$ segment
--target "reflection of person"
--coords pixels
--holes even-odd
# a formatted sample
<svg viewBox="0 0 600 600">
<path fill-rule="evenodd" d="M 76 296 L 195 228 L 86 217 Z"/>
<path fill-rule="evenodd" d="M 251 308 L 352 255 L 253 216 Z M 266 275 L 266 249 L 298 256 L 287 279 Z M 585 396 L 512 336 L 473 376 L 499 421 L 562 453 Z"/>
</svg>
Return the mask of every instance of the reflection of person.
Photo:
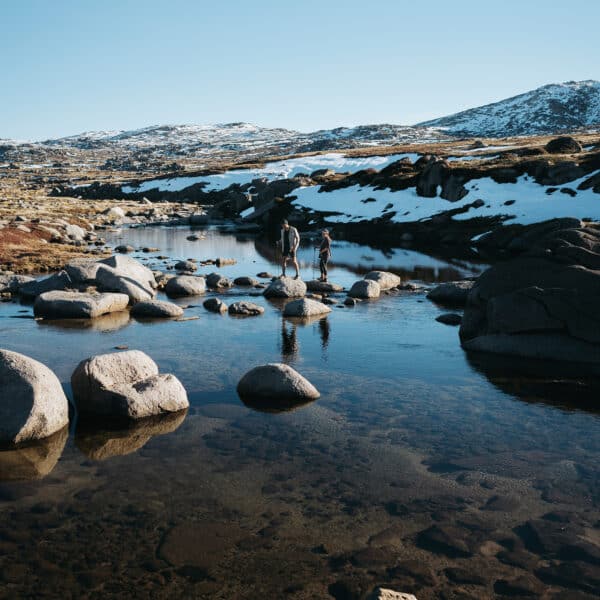
<svg viewBox="0 0 600 600">
<path fill-rule="evenodd" d="M 296 272 L 295 279 L 299 279 L 299 267 L 296 256 L 300 241 L 300 236 L 298 230 L 294 227 L 289 225 L 288 220 L 283 220 L 281 226 L 281 237 L 280 242 L 282 254 L 282 276 L 286 276 L 286 268 L 288 260 L 291 258 Z"/>
<path fill-rule="evenodd" d="M 328 274 L 327 265 L 329 260 L 331 256 L 331 238 L 327 229 L 322 230 L 322 239 L 319 250 L 319 266 L 321 275 L 319 280 L 325 283 L 328 279 Z"/>
<path fill-rule="evenodd" d="M 299 348 L 297 338 L 296 324 L 292 323 L 290 324 L 290 331 L 288 331 L 288 324 L 285 319 L 282 319 L 282 328 L 281 332 L 282 340 L 282 360 L 293 358 L 297 355 Z"/>
<path fill-rule="evenodd" d="M 330 332 L 330 327 L 329 320 L 325 317 L 320 319 L 318 323 L 319 330 L 323 351 L 327 348 L 329 342 Z"/>
</svg>

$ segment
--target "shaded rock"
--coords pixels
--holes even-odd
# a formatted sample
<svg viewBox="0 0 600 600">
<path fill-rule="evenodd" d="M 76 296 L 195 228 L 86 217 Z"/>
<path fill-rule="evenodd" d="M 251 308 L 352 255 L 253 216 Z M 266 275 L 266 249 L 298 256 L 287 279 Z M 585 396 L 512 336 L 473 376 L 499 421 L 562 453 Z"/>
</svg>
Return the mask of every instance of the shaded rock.
<svg viewBox="0 0 600 600">
<path fill-rule="evenodd" d="M 65 290 L 73 286 L 73 283 L 68 275 L 65 271 L 61 271 L 47 278 L 40 280 L 36 280 L 25 283 L 19 286 L 19 292 L 23 297 L 34 298 L 43 293 L 51 291 Z"/>
<path fill-rule="evenodd" d="M 250 406 L 260 406 L 287 409 L 296 405 L 312 401 L 320 397 L 318 390 L 306 379 L 291 367 L 281 363 L 274 363 L 256 367 L 244 375 L 238 384 L 237 391 L 241 399 Z"/>
<path fill-rule="evenodd" d="M 133 350 L 117 353 L 99 355 L 85 360 L 80 363 L 71 377 L 71 383 L 75 400 L 81 413 L 136 419 L 168 412 L 176 412 L 189 407 L 186 391 L 174 375 L 160 375 L 156 364 L 150 357 L 139 351 Z"/>
<path fill-rule="evenodd" d="M 208 299 L 204 301 L 203 305 L 205 309 L 211 312 L 218 313 L 224 313 L 228 311 L 228 306 L 221 300 L 217 298 L 213 297 Z"/>
<path fill-rule="evenodd" d="M 189 261 L 185 260 L 187 261 L 181 261 L 177 262 L 174 266 L 175 270 L 180 271 L 193 273 L 198 269 L 197 265 L 193 262 Z"/>
<path fill-rule="evenodd" d="M 78 258 L 70 261 L 65 265 L 64 269 L 74 283 L 79 284 L 92 283 L 95 281 L 99 263 L 95 259 Z"/>
<path fill-rule="evenodd" d="M 68 425 L 48 437 L 22 445 L 17 445 L 0 450 L 0 481 L 18 481 L 33 480 L 43 478 L 53 470 L 61 456 L 67 441 L 69 432 Z"/>
<path fill-rule="evenodd" d="M 285 317 L 308 317 L 326 314 L 332 310 L 326 305 L 318 301 L 305 298 L 294 300 L 286 304 L 283 313 Z"/>
<path fill-rule="evenodd" d="M 600 578 L 598 567 L 580 562 L 553 562 L 546 566 L 541 567 L 535 570 L 535 575 L 543 582 L 549 585 L 558 585 L 565 588 L 580 590 L 588 593 L 597 595 L 600 588 Z"/>
<path fill-rule="evenodd" d="M 323 293 L 335 293 L 342 292 L 344 288 L 340 285 L 334 283 L 328 282 L 322 282 L 318 280 L 311 280 L 306 283 L 307 289 L 312 292 Z"/>
<path fill-rule="evenodd" d="M 260 315 L 264 313 L 264 308 L 254 303 L 246 301 L 239 301 L 235 302 L 229 306 L 228 311 L 230 315 L 245 316 L 255 316 Z"/>
<path fill-rule="evenodd" d="M 243 277 L 239 277 L 235 278 L 233 282 L 235 286 L 246 287 L 244 286 L 252 287 L 258 284 L 258 280 L 255 279 L 251 277 L 241 276 Z"/>
<path fill-rule="evenodd" d="M 185 409 L 178 412 L 163 414 L 130 421 L 119 427 L 113 422 L 101 423 L 95 418 L 91 421 L 85 418 L 78 420 L 75 436 L 75 443 L 84 455 L 93 460 L 101 461 L 116 456 L 121 456 L 133 453 L 140 449 L 154 436 L 167 434 L 173 432 L 181 425 L 187 414 Z"/>
<path fill-rule="evenodd" d="M 84 293 L 60 291 L 44 292 L 37 297 L 34 303 L 34 315 L 48 319 L 92 319 L 107 314 L 125 310 L 129 302 L 129 298 L 126 294 L 110 293 Z"/>
<path fill-rule="evenodd" d="M 139 302 L 132 307 L 131 312 L 132 316 L 140 318 L 170 318 L 183 316 L 184 310 L 179 306 L 169 302 L 157 300 L 149 300 L 151 301 Z"/>
<path fill-rule="evenodd" d="M 16 294 L 20 292 L 20 288 L 25 284 L 35 282 L 35 278 L 29 276 L 21 275 L 16 275 L 0 274 L 0 293 L 7 293 Z"/>
<path fill-rule="evenodd" d="M 221 288 L 229 288 L 233 286 L 233 282 L 229 279 L 218 273 L 212 273 L 206 276 L 206 282 L 207 286 L 214 289 Z"/>
<path fill-rule="evenodd" d="M 545 147 L 546 151 L 550 153 L 555 154 L 577 153 L 582 151 L 583 149 L 580 143 L 572 137 L 568 136 L 561 136 L 553 139 L 548 142 Z"/>
<path fill-rule="evenodd" d="M 350 297 L 346 297 L 348 298 L 345 298 L 343 303 L 345 306 L 352 307 L 356 306 L 357 302 L 354 298 Z"/>
<path fill-rule="evenodd" d="M 182 275 L 169 279 L 165 287 L 165 291 L 169 297 L 181 297 L 205 294 L 206 289 L 205 278 L 199 277 Z"/>
<path fill-rule="evenodd" d="M 440 322 L 444 324 L 456 326 L 461 324 L 462 319 L 461 315 L 454 313 L 446 313 L 436 317 L 436 321 Z"/>
<path fill-rule="evenodd" d="M 401 278 L 393 273 L 389 272 L 381 271 L 371 271 L 364 276 L 364 280 L 370 280 L 374 281 L 378 283 L 381 290 L 388 290 L 398 286 L 401 284 Z"/>
<path fill-rule="evenodd" d="M 55 374 L 43 364 L 19 353 L 0 349 L 0 443 L 14 444 L 46 438 L 60 430 L 68 424 L 68 402 L 61 385 Z"/>
<path fill-rule="evenodd" d="M 306 284 L 301 280 L 288 277 L 274 279 L 264 291 L 264 296 L 268 298 L 291 298 L 302 297 L 306 294 L 307 288 Z"/>
<path fill-rule="evenodd" d="M 369 279 L 366 279 L 355 282 L 348 293 L 349 297 L 354 298 L 369 299 L 378 298 L 380 295 L 380 287 L 377 282 Z"/>
<path fill-rule="evenodd" d="M 134 247 L 133 247 L 129 245 L 120 245 L 116 247 L 115 247 L 114 251 L 118 253 L 125 254 L 131 253 L 135 251 Z"/>
<path fill-rule="evenodd" d="M 469 293 L 475 283 L 472 281 L 455 281 L 440 284 L 427 293 L 427 298 L 435 302 L 452 306 L 463 306 L 466 304 Z"/>
</svg>

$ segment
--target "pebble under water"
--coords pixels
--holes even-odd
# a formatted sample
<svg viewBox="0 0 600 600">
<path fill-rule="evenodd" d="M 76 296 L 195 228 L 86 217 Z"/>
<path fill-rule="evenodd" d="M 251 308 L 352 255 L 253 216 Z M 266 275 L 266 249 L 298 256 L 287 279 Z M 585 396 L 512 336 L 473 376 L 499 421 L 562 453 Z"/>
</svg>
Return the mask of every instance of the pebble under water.
<svg viewBox="0 0 600 600">
<path fill-rule="evenodd" d="M 424 293 L 401 292 L 349 308 L 335 306 L 327 317 L 306 322 L 282 318 L 282 304 L 252 295 L 251 300 L 265 307 L 265 315 L 243 319 L 209 313 L 202 308 L 203 297 L 179 299 L 188 321 L 136 321 L 125 312 L 86 322 L 35 322 L 30 305 L 0 303 L 0 346 L 38 359 L 54 370 L 70 395 L 69 377 L 81 359 L 125 346 L 147 352 L 165 373 L 174 373 L 189 391 L 188 413 L 147 420 L 128 427 L 79 421 L 73 413 L 70 427 L 41 444 L 0 452 L 0 598 L 174 598 L 249 599 L 362 598 L 378 585 L 415 594 L 418 599 L 547 598 L 594 598 L 600 593 L 600 426 L 597 382 L 563 377 L 550 365 L 524 365 L 484 356 L 467 356 L 460 347 L 457 328 L 434 321 L 445 309 L 426 300 Z M 234 257 L 236 266 L 201 268 L 200 273 L 220 272 L 228 277 L 278 271 L 269 243 L 209 229 L 200 241 L 188 241 L 189 228 L 145 228 L 114 233 L 110 242 L 160 248 L 158 252 L 134 255 L 157 269 L 178 259 Z M 335 243 L 330 279 L 347 287 L 371 268 L 391 269 L 406 278 L 429 283 L 479 274 L 485 265 L 431 257 L 399 248 L 382 251 L 346 242 Z M 292 411 L 268 411 L 240 402 L 234 387 L 246 370 L 267 362 L 287 362 L 320 389 L 321 399 Z M 312 278 L 312 247 L 300 250 L 303 279 Z M 245 299 L 258 290 L 235 288 L 218 296 Z"/>
</svg>

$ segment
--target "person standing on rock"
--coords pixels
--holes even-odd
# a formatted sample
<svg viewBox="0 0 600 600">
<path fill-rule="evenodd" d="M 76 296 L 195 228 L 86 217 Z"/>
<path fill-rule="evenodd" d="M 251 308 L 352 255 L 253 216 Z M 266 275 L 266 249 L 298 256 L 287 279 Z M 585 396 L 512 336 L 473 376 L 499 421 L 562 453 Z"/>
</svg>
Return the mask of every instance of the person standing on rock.
<svg viewBox="0 0 600 600">
<path fill-rule="evenodd" d="M 289 259 L 291 259 L 296 271 L 295 279 L 299 279 L 299 267 L 296 256 L 300 241 L 300 236 L 298 230 L 294 227 L 289 225 L 288 220 L 283 220 L 281 226 L 281 237 L 280 242 L 282 253 L 282 276 L 285 277 L 286 273 L 286 267 Z"/>
<path fill-rule="evenodd" d="M 328 230 L 324 229 L 322 232 L 322 239 L 319 250 L 319 266 L 321 275 L 319 281 L 324 282 L 328 282 L 328 270 L 327 268 L 328 262 L 331 256 L 331 238 Z"/>
</svg>

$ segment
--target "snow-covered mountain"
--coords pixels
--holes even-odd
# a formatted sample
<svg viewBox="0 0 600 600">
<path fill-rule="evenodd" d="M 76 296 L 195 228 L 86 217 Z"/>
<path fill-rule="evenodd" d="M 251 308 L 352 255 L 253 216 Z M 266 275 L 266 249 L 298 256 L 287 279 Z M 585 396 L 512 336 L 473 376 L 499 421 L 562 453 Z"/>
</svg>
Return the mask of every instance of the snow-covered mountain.
<svg viewBox="0 0 600 600">
<path fill-rule="evenodd" d="M 420 123 L 419 126 L 441 128 L 449 134 L 482 137 L 498 137 L 552 133 L 560 131 L 570 131 L 583 128 L 600 128 L 600 82 L 592 80 L 546 85 L 536 89 L 498 102 L 467 110 L 448 116 Z"/>
<path fill-rule="evenodd" d="M 0 155 L 3 149 L 12 161 L 11 150 L 27 152 L 31 154 L 76 149 L 87 151 L 104 150 L 117 161 L 129 160 L 140 161 L 186 158 L 243 161 L 278 155 L 346 149 L 356 147 L 389 145 L 443 141 L 457 136 L 480 137 L 501 137 L 519 135 L 550 134 L 563 131 L 600 128 L 600 82 L 589 80 L 547 85 L 512 98 L 412 126 L 385 124 L 364 125 L 349 128 L 343 127 L 306 133 L 280 128 L 268 128 L 240 122 L 214 125 L 158 125 L 135 130 L 87 132 L 77 135 L 30 144 L 0 139 Z"/>
</svg>

